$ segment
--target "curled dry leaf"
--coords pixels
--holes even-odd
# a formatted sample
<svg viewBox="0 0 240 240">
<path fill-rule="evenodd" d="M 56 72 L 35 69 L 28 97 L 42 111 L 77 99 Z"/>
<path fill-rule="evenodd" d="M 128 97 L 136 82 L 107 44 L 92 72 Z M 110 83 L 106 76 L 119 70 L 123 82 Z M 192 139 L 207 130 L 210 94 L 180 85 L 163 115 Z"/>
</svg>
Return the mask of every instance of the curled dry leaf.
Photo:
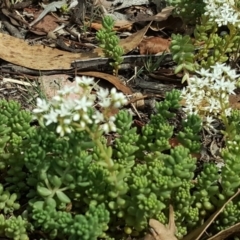
<svg viewBox="0 0 240 240">
<path fill-rule="evenodd" d="M 165 51 L 170 52 L 169 48 L 171 41 L 170 39 L 166 39 L 159 37 L 150 37 L 152 38 L 145 39 L 140 43 L 139 48 L 140 54 L 156 54 L 160 52 L 164 52 Z"/>
<path fill-rule="evenodd" d="M 113 75 L 101 72 L 96 72 L 92 71 L 88 72 L 84 71 L 85 72 L 76 72 L 79 74 L 85 76 L 89 76 L 97 78 L 101 78 L 101 79 L 105 80 L 114 85 L 115 88 L 125 94 L 129 94 L 132 95 L 132 91 L 129 87 L 124 85 L 117 76 L 113 76 Z"/>
<path fill-rule="evenodd" d="M 151 231 L 153 237 L 152 240 L 177 240 L 177 238 L 175 236 L 176 227 L 175 226 L 174 215 L 174 211 L 172 205 L 170 205 L 169 208 L 169 224 L 166 226 L 158 221 L 154 219 L 150 219 L 149 222 L 149 226 L 150 226 L 152 230 Z M 148 234 L 144 239 L 145 240 L 151 240 L 151 237 L 150 239 Z"/>
</svg>

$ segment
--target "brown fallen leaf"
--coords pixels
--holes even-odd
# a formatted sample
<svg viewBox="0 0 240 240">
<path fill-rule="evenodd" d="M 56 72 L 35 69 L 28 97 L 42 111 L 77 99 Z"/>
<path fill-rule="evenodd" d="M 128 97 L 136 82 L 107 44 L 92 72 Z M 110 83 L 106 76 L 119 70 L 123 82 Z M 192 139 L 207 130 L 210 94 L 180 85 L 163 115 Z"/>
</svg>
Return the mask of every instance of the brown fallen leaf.
<svg viewBox="0 0 240 240">
<path fill-rule="evenodd" d="M 171 41 L 170 39 L 166 39 L 159 37 L 152 37 L 150 38 L 145 39 L 140 43 L 139 48 L 140 54 L 156 54 L 160 52 L 164 52 L 165 51 L 170 52 L 169 48 Z"/>
<path fill-rule="evenodd" d="M 175 236 L 176 227 L 175 226 L 174 215 L 174 211 L 172 205 L 170 205 L 169 208 L 169 224 L 166 226 L 158 221 L 154 219 L 150 219 L 149 222 L 149 226 L 153 229 L 151 232 L 154 240 L 177 240 L 177 238 Z M 144 237 L 144 240 L 150 240 L 149 235 L 147 235 L 145 239 Z"/>
<path fill-rule="evenodd" d="M 114 30 L 117 31 L 127 31 L 125 30 L 131 31 L 133 23 L 133 22 L 126 20 L 119 20 L 115 22 L 114 25 Z"/>
<path fill-rule="evenodd" d="M 116 21 L 114 24 L 113 30 L 116 31 L 131 31 L 133 23 L 134 22 L 132 22 L 125 20 L 118 20 L 120 21 Z M 100 23 L 91 23 L 91 28 L 92 28 L 96 30 L 100 30 L 102 28 L 102 24 Z"/>
<path fill-rule="evenodd" d="M 181 240 L 199 240 L 203 234 L 204 234 L 207 229 L 217 217 L 224 209 L 228 203 L 240 193 L 240 189 L 238 189 L 238 190 L 232 197 L 228 199 L 224 205 L 211 215 L 205 223 L 201 226 L 197 228 L 190 233 Z"/>
<path fill-rule="evenodd" d="M 125 94 L 132 94 L 132 93 L 131 89 L 123 84 L 119 79 L 119 78 L 110 74 L 105 73 L 101 72 L 96 72 L 90 71 L 92 72 L 77 72 L 77 74 L 84 75 L 84 76 L 88 76 L 100 78 L 106 80 L 111 83 L 119 90 Z"/>
<path fill-rule="evenodd" d="M 47 15 L 34 25 L 35 26 L 28 31 L 30 31 L 38 35 L 45 35 L 49 32 L 54 30 L 55 29 L 59 26 L 56 21 L 56 18 L 51 15 L 47 14 L 49 15 Z M 35 18 L 35 19 L 40 15 L 42 11 L 40 11 L 34 14 Z"/>
<path fill-rule="evenodd" d="M 150 29 L 157 32 L 161 30 L 166 29 L 176 32 L 180 32 L 184 31 L 184 27 L 183 20 L 179 17 L 173 17 L 171 14 L 168 18 L 162 21 L 158 21 L 156 20 L 151 24 Z"/>
<path fill-rule="evenodd" d="M 6 61 L 14 64 L 32 69 L 41 70 L 67 69 L 71 69 L 71 63 L 79 59 L 87 59 L 99 57 L 103 57 L 104 54 L 101 48 L 96 48 L 93 52 L 79 53 L 73 53 L 60 50 L 53 48 L 48 47 L 41 45 L 37 45 L 31 46 L 25 41 L 11 36 L 6 34 L 0 33 L 0 58 Z M 125 54 L 137 47 L 142 40 L 144 36 L 150 25 L 149 23 L 147 26 L 135 33 L 125 39 L 121 40 L 120 43 L 124 50 L 124 54 Z"/>
<path fill-rule="evenodd" d="M 162 10 L 162 11 L 157 14 L 153 16 L 151 16 L 144 18 L 141 19 L 142 22 L 147 21 L 158 21 L 160 22 L 167 19 L 172 13 L 172 12 L 175 7 L 170 6 L 168 7 L 167 7 L 163 9 Z"/>
<path fill-rule="evenodd" d="M 123 49 L 125 54 L 131 51 L 137 47 L 141 42 L 146 33 L 149 28 L 150 24 L 151 26 L 151 21 L 149 24 L 144 27 L 144 28 L 140 30 L 128 37 L 124 39 L 121 39 L 119 44 Z"/>
<path fill-rule="evenodd" d="M 172 9 L 173 11 L 174 7 L 167 7 L 163 9 L 162 10 L 162 11 L 157 14 L 153 16 L 143 17 L 139 18 L 135 18 L 130 21 L 126 20 L 119 20 L 114 23 L 114 31 L 120 31 L 131 30 L 133 24 L 137 22 L 144 22 L 155 21 L 160 22 L 168 19 L 168 18 L 172 13 Z M 102 28 L 102 24 L 100 23 L 92 23 L 91 26 L 92 29 L 98 30 Z M 150 24 L 153 25 L 153 23 Z M 136 7 L 138 6 L 133 6 Z M 96 0 L 98 1 L 100 0 Z M 169 25 L 168 23 L 167 25 Z"/>
<path fill-rule="evenodd" d="M 21 26 L 19 22 L 15 19 L 12 17 L 11 16 L 11 12 L 7 9 L 9 8 L 1 8 L 1 13 L 3 14 L 10 19 L 10 22 L 15 26 L 21 27 L 19 26 Z"/>
</svg>

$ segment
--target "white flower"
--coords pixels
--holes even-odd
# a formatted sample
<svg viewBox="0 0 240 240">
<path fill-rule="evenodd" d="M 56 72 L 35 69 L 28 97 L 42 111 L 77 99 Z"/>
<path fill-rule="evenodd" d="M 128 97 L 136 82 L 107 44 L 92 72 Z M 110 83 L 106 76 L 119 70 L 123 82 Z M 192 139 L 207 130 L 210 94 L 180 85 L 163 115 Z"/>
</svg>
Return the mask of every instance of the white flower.
<svg viewBox="0 0 240 240">
<path fill-rule="evenodd" d="M 221 78 L 224 71 L 225 70 L 227 70 L 226 67 L 225 63 L 218 63 L 218 62 L 213 66 L 210 67 L 213 69 L 211 77 L 213 79 Z"/>
<path fill-rule="evenodd" d="M 214 118 L 213 117 L 208 115 L 208 116 L 205 117 L 205 120 L 207 124 L 211 125 L 212 122 L 214 122 Z"/>
<path fill-rule="evenodd" d="M 205 15 L 209 16 L 210 17 L 210 21 L 215 21 L 218 25 L 219 26 L 231 24 L 236 26 L 239 27 L 240 20 L 239 18 L 239 14 L 237 10 L 235 10 L 235 2 L 231 0 L 232 1 L 220 0 L 216 0 L 210 1 L 204 0 L 205 6 Z"/>
<path fill-rule="evenodd" d="M 71 86 L 72 87 L 66 86 L 64 86 L 63 89 L 57 91 L 58 94 L 61 95 L 66 95 L 74 92 L 75 87 Z"/>
<path fill-rule="evenodd" d="M 210 69 L 206 69 L 202 68 L 198 71 L 195 72 L 202 76 L 209 77 L 213 76 L 212 75 L 209 71 L 210 71 Z"/>
<path fill-rule="evenodd" d="M 234 95 L 235 94 L 236 86 L 234 81 L 228 81 L 230 80 L 226 81 L 225 87 L 226 87 L 225 91 L 229 93 L 227 94 L 233 94 Z"/>
<path fill-rule="evenodd" d="M 100 123 L 104 121 L 104 117 L 102 113 L 98 111 L 96 111 L 94 115 L 91 117 L 96 120 L 94 121 L 96 125 L 97 124 Z"/>
<path fill-rule="evenodd" d="M 235 79 L 235 80 L 239 78 L 240 74 L 236 74 L 236 73 L 235 69 L 230 69 L 230 67 L 228 67 L 225 71 L 225 72 L 229 78 L 234 79 Z"/>
<path fill-rule="evenodd" d="M 239 24 L 240 20 L 239 22 L 239 16 L 236 12 L 235 14 L 231 15 L 228 17 L 228 21 L 232 23 L 231 24 L 235 25 Z"/>
<path fill-rule="evenodd" d="M 100 101 L 99 104 L 100 106 L 104 108 L 106 108 L 110 107 L 112 103 L 110 98 L 104 98 L 106 99 L 102 99 L 101 103 Z"/>
<path fill-rule="evenodd" d="M 45 124 L 46 124 L 46 126 L 50 125 L 52 123 L 57 123 L 58 119 L 58 113 L 53 109 L 51 109 L 49 113 L 44 115 L 44 118 L 47 120 Z"/>
<path fill-rule="evenodd" d="M 205 76 L 194 76 L 190 78 L 190 82 L 188 86 L 184 88 L 181 95 L 183 100 L 185 101 L 184 111 L 188 114 L 194 114 L 198 113 L 203 118 L 206 125 L 214 129 L 214 127 L 210 126 L 214 120 L 213 116 L 217 117 L 223 113 L 227 116 L 229 116 L 232 108 L 229 108 L 229 95 L 235 93 L 236 85 L 237 81 L 235 79 L 239 77 L 235 70 L 233 70 L 228 66 L 224 63 L 217 63 L 208 70 L 202 69 L 196 72 L 200 75 L 202 74 Z"/>
<path fill-rule="evenodd" d="M 231 112 L 232 112 L 232 108 L 226 108 L 224 111 L 224 112 L 226 116 L 230 116 Z"/>
<path fill-rule="evenodd" d="M 116 89 L 117 88 L 112 88 L 110 94 L 112 101 L 114 102 L 113 106 L 117 108 L 118 108 L 127 103 L 127 100 L 123 93 L 119 92 L 119 94 Z"/>
<path fill-rule="evenodd" d="M 56 111 L 60 116 L 61 117 L 70 116 L 72 114 L 71 109 L 70 110 L 67 106 L 67 104 L 64 104 L 64 103 L 60 105 L 60 109 L 56 109 Z"/>
<path fill-rule="evenodd" d="M 93 106 L 94 102 L 90 99 L 85 96 L 84 96 L 79 100 L 74 100 L 75 104 L 76 102 L 75 110 L 84 110 L 82 111 L 87 112 L 88 108 Z"/>
<path fill-rule="evenodd" d="M 94 85 L 95 81 L 94 83 L 94 78 L 90 77 L 85 77 L 87 76 L 77 77 L 79 76 L 75 77 L 75 81 L 78 83 L 76 84 L 88 86 L 93 85 Z"/>
<path fill-rule="evenodd" d="M 224 91 L 226 88 L 226 80 L 224 76 L 220 77 L 222 78 L 216 79 L 215 78 L 215 83 L 211 85 L 211 88 L 217 91 L 221 91 L 220 90 Z"/>
<path fill-rule="evenodd" d="M 55 101 L 56 103 L 57 105 L 59 101 L 60 102 L 63 100 L 61 96 L 57 95 L 52 98 L 54 103 Z"/>
<path fill-rule="evenodd" d="M 49 110 L 50 106 L 50 105 L 45 99 L 37 98 L 37 107 L 39 108 L 34 109 L 33 112 L 36 113 L 40 113 L 47 112 Z"/>
<path fill-rule="evenodd" d="M 208 97 L 208 102 L 207 106 L 204 107 L 205 111 L 209 112 L 210 113 L 217 111 L 218 112 L 221 106 L 220 107 L 220 102 L 215 98 L 214 97 L 210 97 L 209 99 Z"/>
<path fill-rule="evenodd" d="M 102 100 L 106 98 L 108 98 L 106 97 L 110 94 L 109 93 L 108 89 L 100 88 L 99 88 L 97 92 L 97 95 L 100 100 Z"/>
</svg>

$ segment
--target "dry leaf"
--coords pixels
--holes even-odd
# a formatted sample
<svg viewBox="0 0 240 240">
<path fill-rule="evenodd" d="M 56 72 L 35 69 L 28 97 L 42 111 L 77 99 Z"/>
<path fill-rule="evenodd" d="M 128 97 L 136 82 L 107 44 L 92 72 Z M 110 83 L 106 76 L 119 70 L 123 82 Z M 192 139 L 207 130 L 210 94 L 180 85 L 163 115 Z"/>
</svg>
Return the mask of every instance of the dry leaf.
<svg viewBox="0 0 240 240">
<path fill-rule="evenodd" d="M 1 8 L 1 13 L 3 14 L 10 19 L 10 22 L 15 26 L 20 27 L 21 25 L 17 20 L 12 17 L 11 18 L 11 13 L 8 9 L 4 8 Z"/>
<path fill-rule="evenodd" d="M 142 29 L 138 31 L 130 36 L 124 39 L 121 39 L 119 44 L 120 44 L 121 47 L 123 47 L 124 51 L 125 54 L 131 51 L 137 47 L 141 42 L 146 33 L 149 28 L 150 24 L 151 26 L 151 21 L 149 24 Z"/>
<path fill-rule="evenodd" d="M 153 22 L 150 27 L 153 31 L 157 31 L 161 30 L 166 29 L 176 32 L 180 32 L 183 31 L 183 22 L 181 18 L 180 17 L 176 17 L 170 16 L 165 20 L 161 21 L 156 21 L 158 20 L 153 21 Z"/>
<path fill-rule="evenodd" d="M 0 33 L 0 58 L 4 60 L 14 64 L 32 69 L 41 70 L 67 69 L 71 69 L 71 63 L 79 59 L 86 59 L 100 57 L 105 56 L 101 48 L 96 48 L 93 52 L 79 53 L 73 53 L 60 50 L 40 45 L 31 46 L 25 41 L 11 36 L 6 34 Z M 138 46 L 145 34 L 148 29 L 150 24 L 147 25 L 147 26 L 123 40 L 120 41 L 120 44 L 123 48 L 125 54 Z"/>
<path fill-rule="evenodd" d="M 134 22 L 132 22 L 125 20 L 119 20 L 114 23 L 114 25 L 113 30 L 116 31 L 131 31 L 133 23 Z M 91 23 L 91 28 L 95 29 L 96 30 L 100 30 L 102 28 L 102 24 L 100 23 Z"/>
<path fill-rule="evenodd" d="M 49 32 L 54 30 L 55 29 L 59 26 L 56 22 L 56 18 L 55 18 L 51 15 L 47 14 L 49 15 L 47 15 L 34 25 L 34 27 L 30 29 L 30 31 L 38 35 L 45 35 Z M 39 16 L 42 11 L 37 13 L 36 12 L 35 19 Z"/>
<path fill-rule="evenodd" d="M 105 73 L 101 72 L 95 72 L 91 71 L 93 72 L 77 72 L 77 74 L 84 75 L 84 76 L 88 76 L 100 78 L 106 80 L 111 83 L 119 90 L 125 94 L 132 94 L 132 92 L 130 88 L 126 86 L 120 81 L 118 77 Z"/>
<path fill-rule="evenodd" d="M 145 39 L 141 42 L 139 46 L 140 54 L 156 54 L 160 52 L 164 52 L 165 51 L 170 52 L 169 48 L 171 41 L 168 39 L 164 39 L 160 37 L 150 37 L 152 38 Z"/>
<path fill-rule="evenodd" d="M 207 229 L 217 217 L 224 209 L 228 203 L 240 193 L 240 189 L 238 189 L 238 191 L 230 198 L 226 202 L 223 206 L 210 216 L 206 222 L 201 226 L 198 228 L 194 230 L 189 234 L 182 239 L 184 240 L 199 240 L 202 235 L 204 234 Z"/>
<path fill-rule="evenodd" d="M 163 224 L 156 220 L 150 218 L 149 225 L 154 231 L 152 231 L 153 238 L 156 240 L 177 240 L 177 238 L 175 236 L 176 227 L 175 226 L 174 215 L 174 211 L 172 205 L 170 205 L 169 208 L 169 222 L 168 226 L 163 225 Z M 149 236 L 146 236 L 145 240 L 149 239 Z"/>
<path fill-rule="evenodd" d="M 153 16 L 151 16 L 144 18 L 141 19 L 141 22 L 150 21 L 160 21 L 160 22 L 167 19 L 171 14 L 174 8 L 175 7 L 168 6 L 170 7 L 167 7 L 163 9 L 162 10 L 161 12 Z"/>
</svg>

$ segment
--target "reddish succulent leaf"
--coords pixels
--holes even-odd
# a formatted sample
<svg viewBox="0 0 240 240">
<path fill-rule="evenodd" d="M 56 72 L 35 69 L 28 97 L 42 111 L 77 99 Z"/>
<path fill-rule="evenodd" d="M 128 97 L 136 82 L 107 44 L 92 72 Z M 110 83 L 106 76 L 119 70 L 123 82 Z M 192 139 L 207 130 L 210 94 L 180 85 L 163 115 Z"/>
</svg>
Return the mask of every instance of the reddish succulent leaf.
<svg viewBox="0 0 240 240">
<path fill-rule="evenodd" d="M 169 143 L 172 149 L 173 148 L 177 146 L 181 145 L 178 140 L 177 138 L 171 138 L 170 140 L 169 138 Z"/>
</svg>

